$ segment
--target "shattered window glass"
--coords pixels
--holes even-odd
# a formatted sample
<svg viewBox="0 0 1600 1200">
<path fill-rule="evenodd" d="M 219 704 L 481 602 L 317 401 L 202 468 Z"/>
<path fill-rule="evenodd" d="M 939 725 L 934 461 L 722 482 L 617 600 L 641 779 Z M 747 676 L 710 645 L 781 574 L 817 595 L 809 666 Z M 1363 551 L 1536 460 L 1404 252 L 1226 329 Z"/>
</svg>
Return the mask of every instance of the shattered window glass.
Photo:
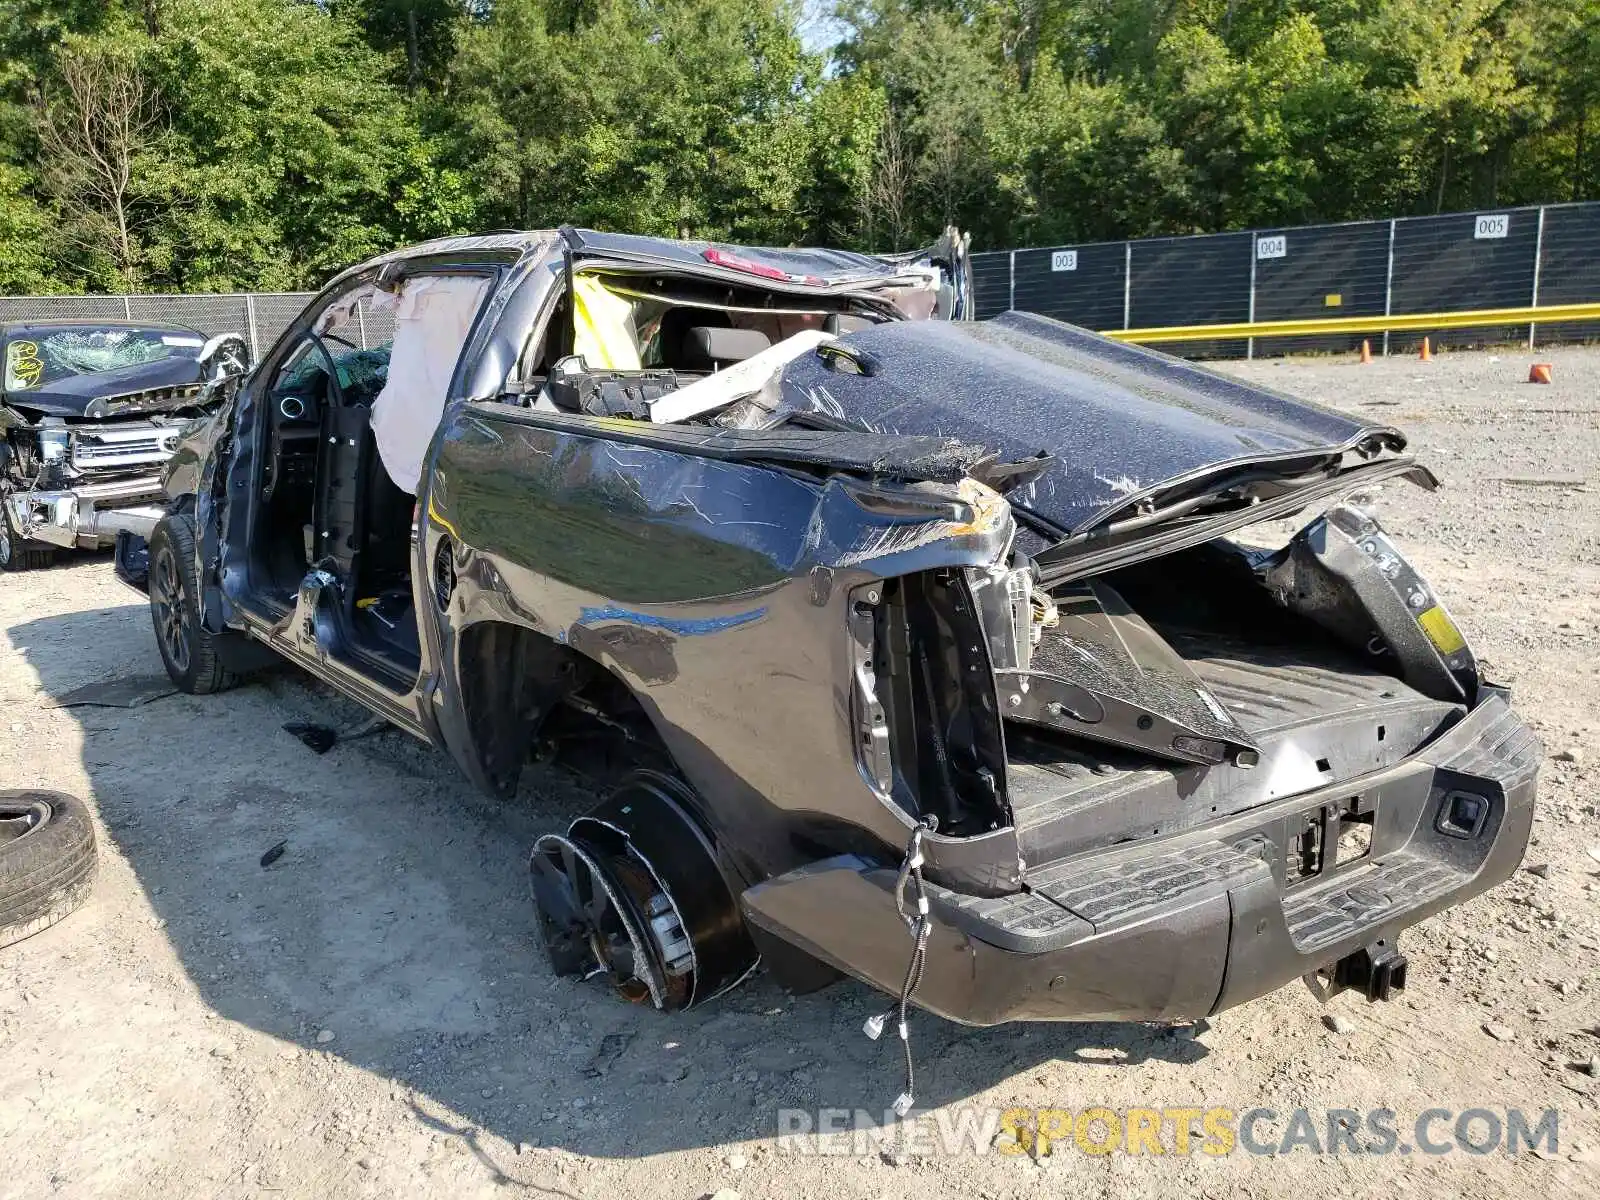
<svg viewBox="0 0 1600 1200">
<path fill-rule="evenodd" d="M 279 377 L 278 390 L 303 391 L 317 388 L 316 376 L 326 376 L 330 363 L 347 403 L 368 404 L 381 390 L 387 378 L 394 328 L 392 308 L 375 307 L 373 288 L 364 285 L 335 300 L 318 318 L 315 325 L 324 353 L 309 353 L 309 343 L 296 352 Z"/>
<path fill-rule="evenodd" d="M 132 329 L 114 328 L 60 330 L 35 337 L 14 339 L 7 346 L 5 380 L 7 390 L 28 390 L 74 376 L 97 374 L 169 358 L 176 354 L 194 358 L 203 342 L 196 336 Z"/>
</svg>

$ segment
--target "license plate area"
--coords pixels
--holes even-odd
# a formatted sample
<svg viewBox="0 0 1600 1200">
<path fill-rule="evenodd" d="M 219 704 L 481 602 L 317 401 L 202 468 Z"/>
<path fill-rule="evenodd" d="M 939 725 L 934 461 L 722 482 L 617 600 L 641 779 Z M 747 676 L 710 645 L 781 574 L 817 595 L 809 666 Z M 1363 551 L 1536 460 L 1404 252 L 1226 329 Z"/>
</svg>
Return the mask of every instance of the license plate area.
<svg viewBox="0 0 1600 1200">
<path fill-rule="evenodd" d="M 1360 793 L 1305 810 L 1289 820 L 1283 850 L 1283 876 L 1286 892 L 1310 885 L 1370 860 L 1377 809 L 1376 801 Z"/>
</svg>

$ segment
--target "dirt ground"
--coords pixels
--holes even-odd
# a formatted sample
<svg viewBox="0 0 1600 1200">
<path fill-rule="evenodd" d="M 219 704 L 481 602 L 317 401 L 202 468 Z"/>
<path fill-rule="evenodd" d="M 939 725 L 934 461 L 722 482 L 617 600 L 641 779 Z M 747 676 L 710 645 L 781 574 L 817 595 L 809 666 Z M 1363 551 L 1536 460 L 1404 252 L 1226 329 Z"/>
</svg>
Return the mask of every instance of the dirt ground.
<svg viewBox="0 0 1600 1200">
<path fill-rule="evenodd" d="M 0 786 L 46 785 L 89 798 L 101 837 L 101 873 L 90 903 L 59 926 L 0 952 L 0 1196 L 529 1196 L 697 1198 L 728 1188 L 744 1197 L 1169 1196 L 1600 1194 L 1599 1079 L 1575 1068 L 1600 1052 L 1599 860 L 1595 741 L 1600 702 L 1600 351 L 1549 350 L 1554 386 L 1526 385 L 1527 353 L 1462 353 L 1357 366 L 1350 358 L 1230 365 L 1240 376 L 1397 423 L 1445 484 L 1433 495 L 1396 481 L 1370 501 L 1446 597 L 1496 679 L 1511 684 L 1547 747 L 1529 866 L 1497 891 L 1408 934 L 1411 985 L 1397 1002 L 1371 1006 L 1347 993 L 1323 1009 L 1298 985 L 1221 1016 L 1193 1038 L 1142 1027 L 1098 1025 L 971 1029 L 914 1017 L 920 1108 L 1144 1106 L 1395 1109 L 1402 1132 L 1425 1108 L 1560 1109 L 1560 1146 L 1554 1154 L 1128 1156 L 875 1153 L 820 1158 L 783 1152 L 774 1140 L 778 1109 L 883 1109 L 901 1089 L 896 1044 L 863 1038 L 861 1021 L 885 1004 L 857 984 L 791 998 L 762 976 L 705 1009 L 666 1019 L 549 972 L 534 938 L 524 856 L 537 833 L 560 827 L 590 800 L 569 778 L 533 770 L 516 802 L 502 806 L 471 792 L 448 758 L 391 730 L 316 755 L 280 727 L 296 718 L 354 727 L 362 713 L 290 670 L 214 698 L 171 696 L 134 708 L 48 708 L 52 698 L 98 680 L 162 673 L 143 601 L 117 584 L 104 555 L 0 581 Z M 261 854 L 283 840 L 284 856 L 264 870 Z"/>
</svg>

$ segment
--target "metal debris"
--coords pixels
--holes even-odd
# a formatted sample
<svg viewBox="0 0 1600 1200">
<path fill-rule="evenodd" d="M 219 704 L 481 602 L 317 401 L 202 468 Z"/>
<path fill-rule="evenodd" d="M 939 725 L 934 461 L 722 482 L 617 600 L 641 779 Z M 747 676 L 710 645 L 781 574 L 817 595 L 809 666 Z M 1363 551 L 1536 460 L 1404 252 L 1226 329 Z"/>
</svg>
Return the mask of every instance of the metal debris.
<svg viewBox="0 0 1600 1200">
<path fill-rule="evenodd" d="M 98 682 L 80 687 L 53 699 L 44 707 L 57 709 L 81 706 L 121 708 L 135 708 L 155 700 L 176 694 L 178 690 L 166 675 L 122 677 Z"/>
<path fill-rule="evenodd" d="M 330 727 L 313 723 L 296 721 L 285 724 L 282 729 L 300 740 L 317 754 L 324 754 L 336 744 L 339 739 L 337 731 Z"/>
</svg>

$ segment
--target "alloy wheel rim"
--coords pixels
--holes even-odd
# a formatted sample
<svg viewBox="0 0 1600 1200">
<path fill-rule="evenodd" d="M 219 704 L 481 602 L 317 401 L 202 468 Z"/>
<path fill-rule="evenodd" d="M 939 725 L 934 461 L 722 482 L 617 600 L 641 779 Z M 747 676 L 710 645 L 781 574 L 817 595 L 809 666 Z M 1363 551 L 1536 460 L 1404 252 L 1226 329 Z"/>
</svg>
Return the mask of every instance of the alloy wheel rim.
<svg viewBox="0 0 1600 1200">
<path fill-rule="evenodd" d="M 177 570 L 174 553 L 164 546 L 154 562 L 151 581 L 151 596 L 157 634 L 172 665 L 180 674 L 187 669 L 189 661 L 189 635 L 187 623 L 187 603 Z"/>
</svg>

